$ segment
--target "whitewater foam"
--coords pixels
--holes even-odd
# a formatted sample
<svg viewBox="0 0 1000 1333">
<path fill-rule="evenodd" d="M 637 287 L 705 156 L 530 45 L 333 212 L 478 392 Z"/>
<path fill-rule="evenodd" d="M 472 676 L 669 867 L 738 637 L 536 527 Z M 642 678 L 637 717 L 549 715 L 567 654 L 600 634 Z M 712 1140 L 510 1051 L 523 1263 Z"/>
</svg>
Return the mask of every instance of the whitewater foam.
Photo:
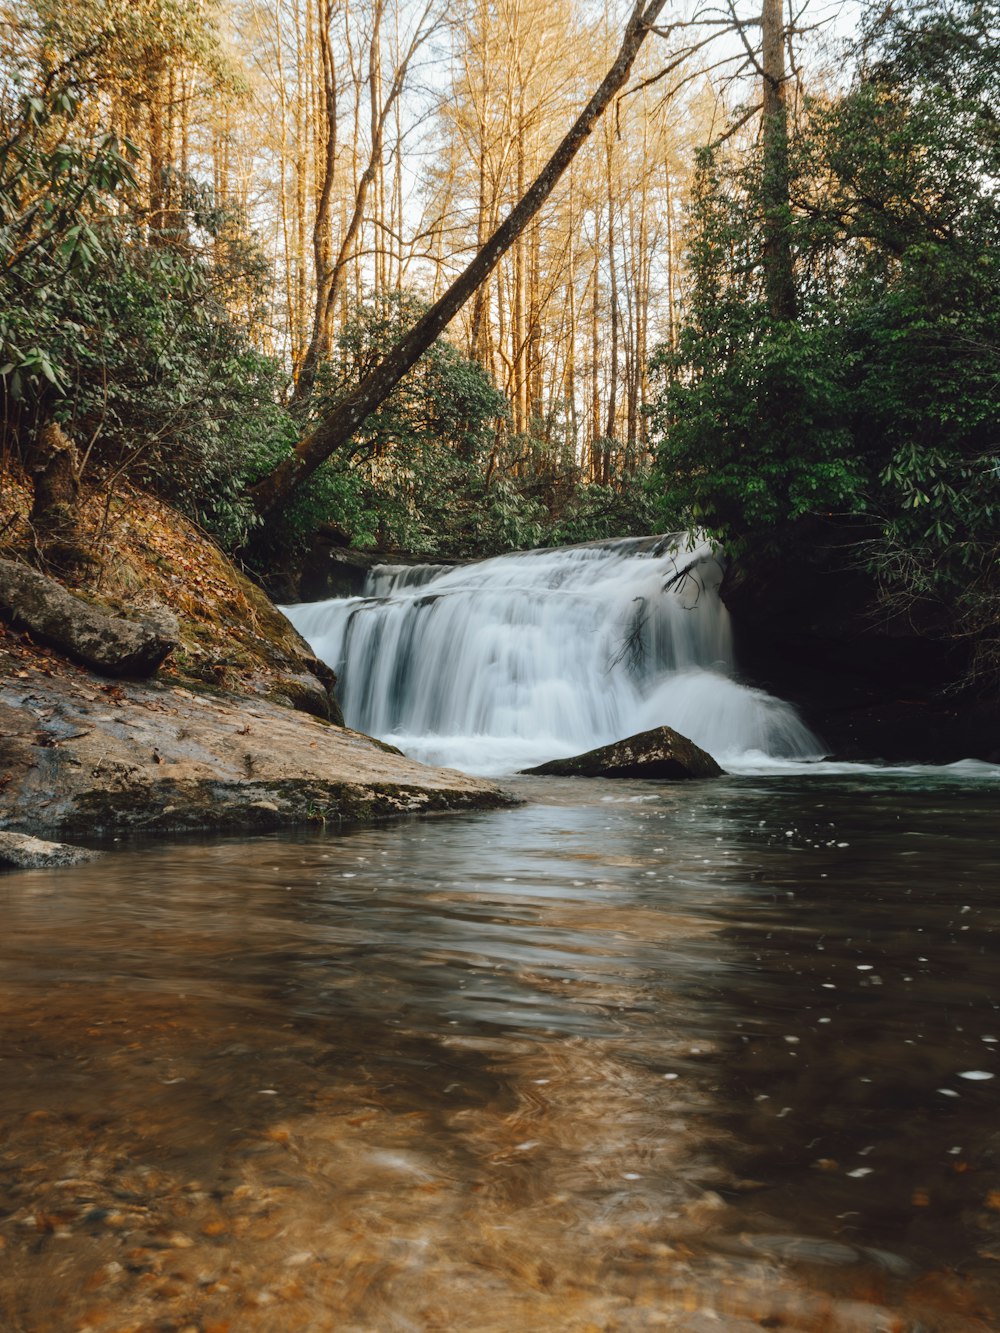
<svg viewBox="0 0 1000 1333">
<path fill-rule="evenodd" d="M 363 595 L 284 608 L 316 653 L 336 670 L 347 724 L 394 744 L 413 758 L 492 776 L 589 749 L 656 726 L 671 725 L 725 763 L 745 754 L 792 762 L 818 758 L 823 748 L 789 704 L 736 680 L 729 615 L 718 594 L 723 569 L 709 546 L 677 537 L 655 537 L 511 554 L 464 566 L 379 566 L 373 571 Z"/>
</svg>

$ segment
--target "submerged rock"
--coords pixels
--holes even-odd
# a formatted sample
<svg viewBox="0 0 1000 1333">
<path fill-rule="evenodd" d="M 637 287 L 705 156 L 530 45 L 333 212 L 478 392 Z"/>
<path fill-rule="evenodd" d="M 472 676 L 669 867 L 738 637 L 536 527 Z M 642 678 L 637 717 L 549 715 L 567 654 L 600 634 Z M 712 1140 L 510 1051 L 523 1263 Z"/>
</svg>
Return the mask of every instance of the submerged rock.
<svg viewBox="0 0 1000 1333">
<path fill-rule="evenodd" d="M 634 735 L 625 739 L 569 758 L 554 760 L 523 771 L 535 775 L 684 780 L 719 776 L 724 772 L 711 755 L 669 727 L 660 727 Z"/>
<path fill-rule="evenodd" d="M 146 677 L 153 674 L 176 645 L 175 641 L 148 627 L 99 608 L 70 592 L 56 581 L 23 564 L 0 559 L 0 611 L 16 625 L 27 629 L 38 639 L 100 674 L 118 677 Z"/>
<path fill-rule="evenodd" d="M 91 850 L 68 844 L 47 841 L 23 834 L 8 832 L 0 832 L 0 869 L 18 868 L 23 869 L 71 866 L 91 860 L 100 854 Z"/>
</svg>

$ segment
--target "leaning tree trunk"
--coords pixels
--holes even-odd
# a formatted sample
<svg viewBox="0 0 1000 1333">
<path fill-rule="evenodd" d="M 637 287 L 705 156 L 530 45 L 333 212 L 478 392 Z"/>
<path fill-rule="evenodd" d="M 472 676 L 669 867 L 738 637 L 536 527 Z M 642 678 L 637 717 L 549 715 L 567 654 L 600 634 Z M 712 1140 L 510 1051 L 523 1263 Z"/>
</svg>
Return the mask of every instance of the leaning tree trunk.
<svg viewBox="0 0 1000 1333">
<path fill-rule="evenodd" d="M 612 99 L 627 81 L 637 54 L 666 0 L 636 0 L 617 56 L 601 84 L 532 185 L 458 278 L 362 382 L 346 394 L 278 467 L 250 489 L 249 495 L 259 515 L 266 516 L 281 508 L 318 466 L 348 441 L 446 327 L 521 234 L 528 222 L 539 210 Z"/>
</svg>

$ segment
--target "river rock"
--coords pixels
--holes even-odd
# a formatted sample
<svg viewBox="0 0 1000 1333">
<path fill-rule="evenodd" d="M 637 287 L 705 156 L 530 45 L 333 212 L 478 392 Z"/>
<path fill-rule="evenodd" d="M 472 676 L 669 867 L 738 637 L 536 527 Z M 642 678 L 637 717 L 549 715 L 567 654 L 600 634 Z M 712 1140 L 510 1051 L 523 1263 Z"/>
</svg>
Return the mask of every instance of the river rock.
<svg viewBox="0 0 1000 1333">
<path fill-rule="evenodd" d="M 721 776 L 723 771 L 711 755 L 669 727 L 661 727 L 640 733 L 614 743 L 565 759 L 558 759 L 523 771 L 529 774 L 560 776 L 686 780 Z"/>
<path fill-rule="evenodd" d="M 495 808 L 515 800 L 485 780 L 409 760 L 389 745 L 259 696 L 249 699 L 214 690 L 195 691 L 158 679 L 102 686 L 81 671 L 32 667 L 28 654 L 7 652 L 0 634 L 0 828 L 47 839 L 74 840 L 121 833 L 162 836 L 205 830 L 244 835 L 307 825 L 329 828 L 444 810 Z"/>
<path fill-rule="evenodd" d="M 69 591 L 56 581 L 25 565 L 0 559 L 0 612 L 16 626 L 25 628 L 38 639 L 102 675 L 139 678 L 151 676 L 175 646 L 175 642 L 157 631 L 101 609 Z"/>
<path fill-rule="evenodd" d="M 91 860 L 100 853 L 73 845 L 48 841 L 22 834 L 10 832 L 0 832 L 0 869 L 13 868 L 25 869 L 70 866 Z"/>
<path fill-rule="evenodd" d="M 336 725 L 343 726 L 343 716 L 333 693 L 333 688 L 322 685 L 318 673 L 304 671 L 277 677 L 267 696 L 272 700 L 320 718 L 332 721 Z M 327 668 L 330 676 L 335 680 L 334 673 Z"/>
</svg>

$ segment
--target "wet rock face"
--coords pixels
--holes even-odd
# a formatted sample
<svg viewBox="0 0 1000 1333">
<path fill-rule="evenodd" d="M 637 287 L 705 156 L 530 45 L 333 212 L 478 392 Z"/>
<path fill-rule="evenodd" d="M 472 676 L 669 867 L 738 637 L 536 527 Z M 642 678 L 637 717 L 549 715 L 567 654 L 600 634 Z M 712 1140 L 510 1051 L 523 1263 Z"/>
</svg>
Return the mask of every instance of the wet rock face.
<svg viewBox="0 0 1000 1333">
<path fill-rule="evenodd" d="M 523 771 L 536 775 L 683 780 L 720 776 L 724 772 L 711 756 L 687 738 L 668 727 L 659 727 L 566 759 L 556 760 Z"/>
<path fill-rule="evenodd" d="M 118 677 L 147 677 L 153 674 L 176 645 L 173 640 L 149 627 L 99 609 L 35 570 L 12 561 L 0 560 L 0 612 L 15 625 L 27 629 L 36 637 L 72 659 L 103 675 Z"/>
<path fill-rule="evenodd" d="M 7 672 L 0 647 L 0 829 L 43 837 L 86 838 L 122 833 L 160 836 L 203 829 L 246 834 L 305 825 L 335 827 L 446 809 L 481 809 L 512 803 L 512 799 L 490 783 L 452 771 L 432 768 L 407 759 L 389 745 L 262 698 L 249 700 L 217 692 L 198 693 L 159 681 L 101 685 L 82 671 L 36 667 Z"/>
<path fill-rule="evenodd" d="M 313 669 L 276 674 L 266 696 L 272 701 L 283 704 L 341 727 L 345 726 L 343 715 L 334 692 L 336 683 L 335 673 L 318 659 L 310 659 Z"/>
<path fill-rule="evenodd" d="M 72 845 L 41 840 L 27 835 L 9 832 L 0 832 L 0 869 L 23 869 L 46 868 L 77 865 L 92 859 L 99 853 Z"/>
</svg>

